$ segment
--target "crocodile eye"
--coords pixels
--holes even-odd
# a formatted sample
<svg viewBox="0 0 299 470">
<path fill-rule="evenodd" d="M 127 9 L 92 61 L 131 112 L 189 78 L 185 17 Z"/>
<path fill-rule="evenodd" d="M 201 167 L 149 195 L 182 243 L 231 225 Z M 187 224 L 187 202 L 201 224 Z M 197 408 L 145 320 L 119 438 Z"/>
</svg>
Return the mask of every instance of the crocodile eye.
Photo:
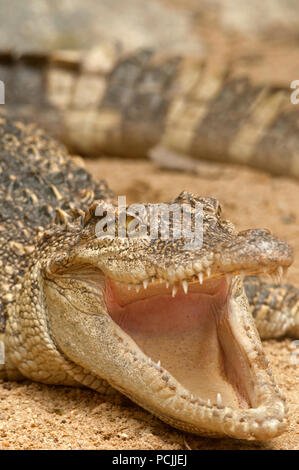
<svg viewBox="0 0 299 470">
<path fill-rule="evenodd" d="M 126 223 L 127 233 L 129 233 L 138 232 L 140 228 L 140 225 L 142 225 L 142 221 L 139 217 L 131 215 L 127 215 Z"/>
<path fill-rule="evenodd" d="M 126 225 L 127 229 L 129 227 L 131 222 L 136 219 L 134 218 L 136 217 L 129 215 L 127 215 L 126 220 Z"/>
<path fill-rule="evenodd" d="M 127 234 L 128 229 L 129 231 L 130 229 L 130 225 L 135 219 L 135 217 L 128 214 L 126 214 L 126 217 L 119 217 L 117 223 L 118 229 L 121 229 L 121 231 L 125 230 Z"/>
</svg>

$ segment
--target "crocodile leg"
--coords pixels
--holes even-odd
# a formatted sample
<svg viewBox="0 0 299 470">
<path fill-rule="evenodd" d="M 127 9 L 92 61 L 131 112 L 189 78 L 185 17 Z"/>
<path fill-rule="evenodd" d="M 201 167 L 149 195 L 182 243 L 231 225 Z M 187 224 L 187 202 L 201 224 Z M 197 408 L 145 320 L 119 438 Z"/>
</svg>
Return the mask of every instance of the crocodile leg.
<svg viewBox="0 0 299 470">
<path fill-rule="evenodd" d="M 275 284 L 263 282 L 259 277 L 246 277 L 244 283 L 245 289 L 257 328 L 262 339 L 274 338 L 278 338 L 286 335 L 295 338 L 299 338 L 299 289 L 289 284 Z"/>
</svg>

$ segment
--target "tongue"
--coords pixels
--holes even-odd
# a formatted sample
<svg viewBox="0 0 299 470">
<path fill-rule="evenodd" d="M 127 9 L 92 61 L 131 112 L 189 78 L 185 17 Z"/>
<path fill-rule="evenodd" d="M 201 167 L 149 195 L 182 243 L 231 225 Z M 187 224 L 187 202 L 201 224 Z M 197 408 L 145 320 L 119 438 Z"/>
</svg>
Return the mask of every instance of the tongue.
<svg viewBox="0 0 299 470">
<path fill-rule="evenodd" d="M 123 305 L 118 304 L 122 299 L 124 303 L 124 293 L 116 292 L 116 287 L 110 284 L 106 286 L 106 300 L 108 311 L 111 317 L 136 343 L 145 354 L 157 363 L 160 359 L 161 366 L 169 372 L 179 382 L 193 394 L 203 399 L 210 399 L 213 404 L 217 402 L 217 393 L 221 393 L 224 406 L 236 407 L 240 405 L 234 389 L 225 376 L 222 351 L 219 343 L 215 319 L 216 315 L 225 315 L 227 311 L 227 285 L 224 279 L 217 281 L 217 288 L 211 289 L 211 284 L 207 287 L 200 286 L 200 293 L 197 285 L 187 296 L 181 290 L 173 299 L 169 294 L 165 294 L 165 287 L 162 293 L 144 298 L 145 294 L 138 300 L 133 301 L 133 296 L 128 296 L 125 300 L 130 302 Z M 210 293 L 203 292 L 207 289 Z M 153 294 L 153 290 L 147 294 Z"/>
</svg>

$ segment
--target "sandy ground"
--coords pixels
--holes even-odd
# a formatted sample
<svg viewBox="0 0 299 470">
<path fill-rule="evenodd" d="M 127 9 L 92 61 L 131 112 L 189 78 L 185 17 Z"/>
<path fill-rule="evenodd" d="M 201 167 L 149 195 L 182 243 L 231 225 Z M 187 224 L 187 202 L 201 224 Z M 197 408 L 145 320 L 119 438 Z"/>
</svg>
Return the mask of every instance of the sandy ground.
<svg viewBox="0 0 299 470">
<path fill-rule="evenodd" d="M 290 410 L 290 422 L 288 431 L 281 436 L 268 441 L 252 442 L 228 439 L 210 439 L 193 436 L 173 429 L 152 416 L 118 393 L 112 397 L 106 397 L 89 390 L 50 386 L 30 382 L 16 383 L 8 382 L 0 383 L 0 448 L 9 449 L 178 449 L 299 449 L 298 366 L 292 364 L 292 340 L 286 339 L 279 341 L 266 341 L 264 345 L 272 365 L 277 381 L 286 394 Z M 116 193 L 127 196 L 128 202 L 139 201 L 168 201 L 184 189 L 203 195 L 209 195 L 221 199 L 225 215 L 241 229 L 252 227 L 267 227 L 288 241 L 294 248 L 296 259 L 285 278 L 299 287 L 299 209 L 298 205 L 299 183 L 288 179 L 274 178 L 256 171 L 235 167 L 227 167 L 224 173 L 208 179 L 190 174 L 161 170 L 149 162 L 109 159 L 87 162 L 88 169 L 98 178 L 106 178 Z"/>
</svg>

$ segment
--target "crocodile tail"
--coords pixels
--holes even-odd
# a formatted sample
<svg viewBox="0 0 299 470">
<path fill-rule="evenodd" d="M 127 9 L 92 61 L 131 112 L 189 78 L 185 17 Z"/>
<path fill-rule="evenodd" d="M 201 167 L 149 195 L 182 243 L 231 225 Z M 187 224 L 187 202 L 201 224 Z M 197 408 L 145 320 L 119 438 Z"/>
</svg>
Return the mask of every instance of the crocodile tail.
<svg viewBox="0 0 299 470">
<path fill-rule="evenodd" d="M 11 116 L 34 120 L 68 145 L 71 150 L 86 155 L 114 154 L 119 156 L 144 157 L 157 145 L 194 158 L 244 164 L 267 171 L 272 174 L 299 177 L 299 107 L 291 103 L 291 89 L 253 83 L 248 77 L 236 75 L 232 67 L 227 64 L 215 67 L 212 61 L 167 55 L 149 50 L 139 50 L 125 54 L 115 44 L 105 43 L 89 51 L 57 51 L 46 54 L 24 54 L 20 56 L 0 52 L 0 78 L 5 84 L 6 110 Z"/>
</svg>

